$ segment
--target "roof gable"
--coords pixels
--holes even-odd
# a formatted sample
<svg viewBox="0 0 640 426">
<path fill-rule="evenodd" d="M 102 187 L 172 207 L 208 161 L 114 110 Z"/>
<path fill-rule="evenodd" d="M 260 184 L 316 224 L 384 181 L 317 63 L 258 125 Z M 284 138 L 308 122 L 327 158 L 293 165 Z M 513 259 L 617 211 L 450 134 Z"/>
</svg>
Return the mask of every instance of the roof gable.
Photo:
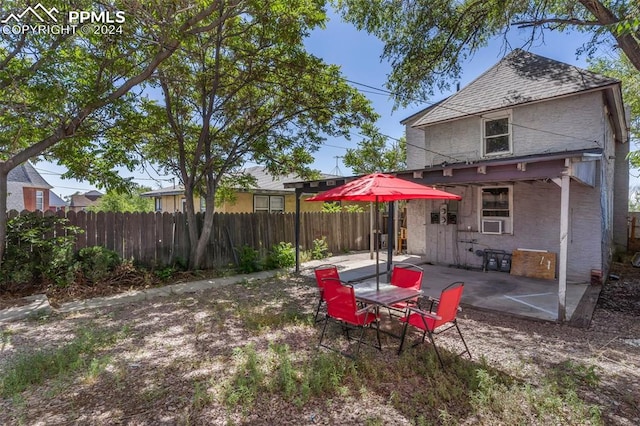
<svg viewBox="0 0 640 426">
<path fill-rule="evenodd" d="M 516 49 L 465 87 L 433 108 L 428 109 L 423 116 L 414 123 L 414 127 L 426 126 L 441 122 L 465 117 L 536 101 L 574 94 L 604 87 L 619 83 L 620 81 L 564 63 L 527 52 L 520 49 Z"/>
<path fill-rule="evenodd" d="M 48 189 L 52 188 L 29 162 L 25 162 L 9 171 L 7 177 L 7 181 L 21 184 L 22 187 L 30 187 Z"/>
</svg>

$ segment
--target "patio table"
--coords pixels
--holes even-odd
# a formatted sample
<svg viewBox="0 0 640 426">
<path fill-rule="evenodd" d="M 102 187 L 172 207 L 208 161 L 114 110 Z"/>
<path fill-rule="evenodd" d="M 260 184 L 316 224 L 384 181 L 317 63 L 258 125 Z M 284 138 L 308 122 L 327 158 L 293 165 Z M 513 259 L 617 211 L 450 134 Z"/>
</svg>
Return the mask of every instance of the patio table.
<svg viewBox="0 0 640 426">
<path fill-rule="evenodd" d="M 374 305 L 388 307 L 398 303 L 414 299 L 422 294 L 422 291 L 408 288 L 399 287 L 389 284 L 379 283 L 379 289 L 376 289 L 376 282 L 361 282 L 353 285 L 356 299 L 362 302 Z"/>
<path fill-rule="evenodd" d="M 385 307 L 389 308 L 398 303 L 412 300 L 422 295 L 422 290 L 418 290 L 410 288 L 404 288 L 389 284 L 383 283 L 378 284 L 378 289 L 375 281 L 366 281 L 353 285 L 356 300 L 368 304 L 375 305 L 376 313 L 379 313 L 379 307 Z M 396 334 L 388 330 L 383 329 L 379 329 L 380 332 L 396 338 L 401 339 L 402 335 Z"/>
</svg>

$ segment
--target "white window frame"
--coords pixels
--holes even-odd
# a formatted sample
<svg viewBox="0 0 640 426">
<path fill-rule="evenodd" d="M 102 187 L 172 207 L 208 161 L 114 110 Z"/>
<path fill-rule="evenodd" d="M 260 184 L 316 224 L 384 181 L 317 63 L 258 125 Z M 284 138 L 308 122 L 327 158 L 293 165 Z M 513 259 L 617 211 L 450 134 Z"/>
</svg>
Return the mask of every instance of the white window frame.
<svg viewBox="0 0 640 426">
<path fill-rule="evenodd" d="M 254 195 L 254 212 L 259 212 L 264 211 L 268 212 L 269 210 L 269 196 L 263 195 Z M 266 202 L 266 207 L 258 206 L 257 200 L 267 201 Z"/>
<path fill-rule="evenodd" d="M 272 213 L 277 212 L 281 213 L 285 211 L 285 197 L 280 195 L 269 196 L 269 200 L 270 212 Z M 275 208 L 274 204 L 274 200 L 281 200 L 280 206 Z"/>
<path fill-rule="evenodd" d="M 285 212 L 285 201 L 284 196 L 278 195 L 271 195 L 273 196 L 266 195 L 262 195 L 254 194 L 254 212 L 258 212 L 263 211 L 271 213 L 276 212 Z M 277 198 L 282 200 L 281 208 L 275 208 L 273 200 Z M 267 207 L 259 207 L 257 202 L 258 198 L 264 202 L 266 198 L 267 203 Z"/>
<path fill-rule="evenodd" d="M 512 110 L 483 115 L 481 122 L 481 133 L 482 137 L 481 142 L 481 151 L 483 157 L 490 157 L 504 155 L 513 153 L 513 143 L 512 120 Z M 508 121 L 508 132 L 505 134 L 486 136 L 486 123 L 492 121 L 500 120 L 506 118 Z M 508 136 L 508 143 L 509 147 L 507 151 L 491 152 L 487 152 L 487 139 L 498 136 Z"/>
<path fill-rule="evenodd" d="M 35 193 L 35 209 L 40 211 L 44 211 L 44 191 L 42 190 L 36 190 Z"/>
<path fill-rule="evenodd" d="M 154 199 L 154 203 L 155 211 L 157 212 L 161 212 L 162 210 L 162 198 L 160 197 L 155 197 Z"/>
<path fill-rule="evenodd" d="M 483 186 L 478 188 L 478 228 L 480 233 L 493 234 L 488 232 L 483 232 L 483 220 L 502 220 L 502 234 L 508 234 L 513 235 L 514 214 L 513 193 L 513 185 L 492 185 L 490 186 Z M 484 211 L 490 209 L 483 209 L 483 198 L 484 190 L 491 189 L 496 189 L 498 188 L 506 188 L 508 191 L 508 206 L 509 216 L 485 216 Z M 505 210 L 503 209 L 495 209 L 498 210 Z"/>
</svg>

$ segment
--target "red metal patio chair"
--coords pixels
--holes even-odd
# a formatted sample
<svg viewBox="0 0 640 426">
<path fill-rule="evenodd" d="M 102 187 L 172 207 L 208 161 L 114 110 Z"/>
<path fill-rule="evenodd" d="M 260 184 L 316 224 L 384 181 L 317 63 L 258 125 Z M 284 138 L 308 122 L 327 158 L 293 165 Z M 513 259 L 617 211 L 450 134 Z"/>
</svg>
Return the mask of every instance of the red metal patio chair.
<svg viewBox="0 0 640 426">
<path fill-rule="evenodd" d="M 398 287 L 409 288 L 417 290 L 420 290 L 422 286 L 423 275 L 424 271 L 421 267 L 408 263 L 398 263 L 394 265 L 391 276 L 390 284 Z M 408 306 L 415 306 L 417 303 L 417 298 L 407 301 L 398 303 L 391 306 L 388 313 L 391 315 L 391 310 L 402 311 L 404 315 Z"/>
<path fill-rule="evenodd" d="M 323 343 L 327 325 L 331 321 L 335 322 L 341 325 L 345 331 L 346 335 L 349 340 L 354 340 L 358 343 L 355 352 L 356 357 L 359 352 L 360 346 L 362 343 L 370 345 L 381 351 L 381 344 L 378 323 L 379 318 L 375 310 L 375 306 L 369 306 L 359 309 L 356 301 L 353 286 L 336 278 L 323 278 L 324 296 L 327 306 L 326 318 L 319 343 L 319 347 L 324 347 L 328 349 L 336 351 L 350 357 L 355 357 L 343 352 L 338 350 Z M 370 344 L 364 340 L 364 333 L 366 328 L 374 328 L 376 332 L 377 346 L 374 344 Z M 349 334 L 349 330 L 360 329 L 360 333 L 359 337 L 354 339 Z"/>
<path fill-rule="evenodd" d="M 340 279 L 338 271 L 335 265 L 328 264 L 324 264 L 315 268 L 314 272 L 315 272 L 316 281 L 319 293 L 319 298 L 315 315 L 314 319 L 316 323 L 325 320 L 323 319 L 318 319 L 320 311 L 322 305 L 325 301 L 324 296 L 323 279 L 327 278 Z"/>
<path fill-rule="evenodd" d="M 457 321 L 457 315 L 459 310 L 459 306 L 464 286 L 464 282 L 454 282 L 442 290 L 441 295 L 439 299 L 430 299 L 431 305 L 429 311 L 422 310 L 415 307 L 409 307 L 407 316 L 400 318 L 404 325 L 400 346 L 398 353 L 401 353 L 408 326 L 410 325 L 423 331 L 422 341 L 418 343 L 425 342 L 425 337 L 428 336 L 433 346 L 442 367 L 444 368 L 443 362 L 435 342 L 434 337 L 452 328 L 456 328 L 464 346 L 465 350 L 458 354 L 459 356 L 467 353 L 471 359 L 471 354 L 459 328 Z M 434 306 L 437 308 L 435 312 L 433 310 Z"/>
</svg>

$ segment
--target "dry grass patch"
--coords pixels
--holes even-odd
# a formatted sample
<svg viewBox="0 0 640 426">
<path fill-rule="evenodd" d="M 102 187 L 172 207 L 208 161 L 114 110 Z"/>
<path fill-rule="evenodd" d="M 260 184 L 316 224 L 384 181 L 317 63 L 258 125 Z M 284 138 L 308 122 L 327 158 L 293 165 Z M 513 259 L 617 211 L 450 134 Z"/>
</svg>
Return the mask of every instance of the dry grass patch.
<svg viewBox="0 0 640 426">
<path fill-rule="evenodd" d="M 469 309 L 464 311 L 459 323 L 475 359 L 456 357 L 452 352 L 460 342 L 454 334 L 440 338 L 446 370 L 441 368 L 430 345 L 420 345 L 396 355 L 398 340 L 383 335 L 383 351 L 364 346 L 356 362 L 335 353 L 316 349 L 321 328 L 312 321 L 317 296 L 314 280 L 302 277 L 282 277 L 270 280 L 226 286 L 195 295 L 175 296 L 118 308 L 13 323 L 1 330 L 0 380 L 6 381 L 22 354 L 44 347 L 48 354 L 62 353 L 73 346 L 74 362 L 10 392 L 3 391 L 0 401 L 0 424 L 128 424 L 135 425 L 168 424 L 286 424 L 441 425 L 474 424 L 638 424 L 637 395 L 628 391 L 630 382 L 639 381 L 637 351 L 621 342 L 637 334 L 633 327 L 621 335 L 598 325 L 598 314 L 590 330 L 510 318 Z M 330 344 L 349 350 L 349 345 L 338 327 L 329 327 Z M 81 330 L 90 330 L 82 345 L 74 346 Z M 400 327 L 383 314 L 386 327 Z"/>
</svg>

